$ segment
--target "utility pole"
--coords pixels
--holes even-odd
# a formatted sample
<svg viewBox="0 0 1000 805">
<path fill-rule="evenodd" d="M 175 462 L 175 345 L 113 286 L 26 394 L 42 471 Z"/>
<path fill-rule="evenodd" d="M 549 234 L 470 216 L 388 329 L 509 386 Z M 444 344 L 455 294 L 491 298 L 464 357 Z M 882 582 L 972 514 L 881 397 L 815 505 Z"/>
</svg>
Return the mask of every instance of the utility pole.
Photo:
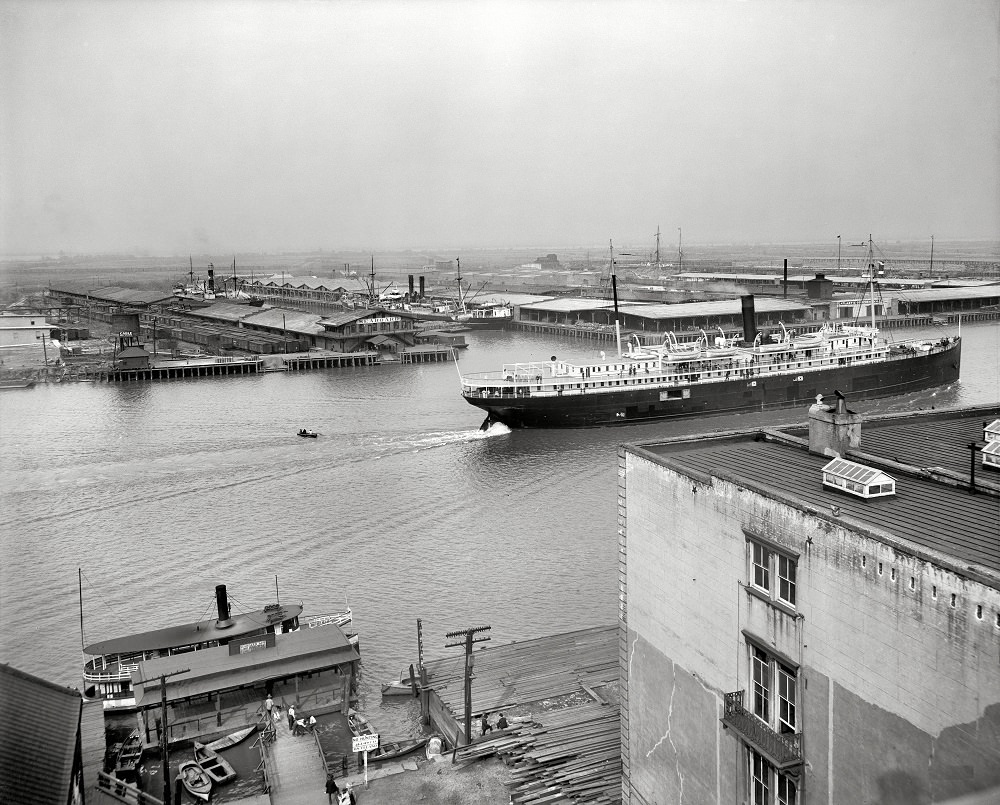
<svg viewBox="0 0 1000 805">
<path fill-rule="evenodd" d="M 934 242 L 934 235 L 931 235 L 931 240 L 930 263 L 930 274 L 932 280 L 933 278 L 933 264 Z"/>
<path fill-rule="evenodd" d="M 163 792 L 163 805 L 171 805 L 171 785 L 168 747 L 169 741 L 168 737 L 167 714 L 166 678 L 190 672 L 190 669 L 183 669 L 160 675 L 161 699 L 160 737 L 162 760 Z"/>
<path fill-rule="evenodd" d="M 477 633 L 491 630 L 491 626 L 483 626 L 446 633 L 446 638 L 462 638 L 454 642 L 446 643 L 446 647 L 458 647 L 464 645 L 466 660 L 465 664 L 464 687 L 465 711 L 465 732 L 467 743 L 471 743 L 471 728 L 472 708 L 471 685 L 473 661 L 472 647 L 474 643 L 490 641 L 490 636 L 476 637 Z"/>
<path fill-rule="evenodd" d="M 656 241 L 655 262 L 658 267 L 660 263 L 660 227 L 658 226 L 656 234 Z"/>
<path fill-rule="evenodd" d="M 679 268 L 680 272 L 683 272 L 683 262 L 682 239 L 682 231 L 680 227 L 678 227 L 679 238 L 678 241 L 678 258 Z"/>
<path fill-rule="evenodd" d="M 841 266 L 841 235 L 838 234 L 837 238 L 838 242 L 838 256 L 837 269 L 839 273 Z"/>
</svg>

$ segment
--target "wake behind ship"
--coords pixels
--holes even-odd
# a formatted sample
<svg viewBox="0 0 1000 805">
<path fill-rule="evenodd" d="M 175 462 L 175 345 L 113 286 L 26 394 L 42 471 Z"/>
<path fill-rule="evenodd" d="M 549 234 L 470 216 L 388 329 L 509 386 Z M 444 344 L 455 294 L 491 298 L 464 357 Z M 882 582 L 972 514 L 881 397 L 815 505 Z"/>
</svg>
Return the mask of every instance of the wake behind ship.
<svg viewBox="0 0 1000 805">
<path fill-rule="evenodd" d="M 765 342 L 753 332 L 752 297 L 744 297 L 744 338 L 742 344 L 722 336 L 710 344 L 706 335 L 693 344 L 679 344 L 669 335 L 662 345 L 651 347 L 634 342 L 620 356 L 594 363 L 575 364 L 557 360 L 504 365 L 500 371 L 462 375 L 462 395 L 469 403 L 488 412 L 484 426 L 497 421 L 511 427 L 578 427 L 637 423 L 707 414 L 745 412 L 804 405 L 838 390 L 856 400 L 897 395 L 948 384 L 960 378 L 961 338 L 955 337 L 888 344 L 873 326 L 830 325 L 817 332 L 793 338 L 786 330 L 776 342 Z M 745 300 L 751 299 L 748 324 Z"/>
</svg>

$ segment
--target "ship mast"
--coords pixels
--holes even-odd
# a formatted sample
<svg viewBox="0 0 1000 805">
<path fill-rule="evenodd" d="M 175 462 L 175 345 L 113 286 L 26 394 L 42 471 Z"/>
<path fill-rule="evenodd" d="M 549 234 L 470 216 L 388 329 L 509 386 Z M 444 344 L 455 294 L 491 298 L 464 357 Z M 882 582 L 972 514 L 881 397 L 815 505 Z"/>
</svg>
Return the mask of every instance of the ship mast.
<svg viewBox="0 0 1000 805">
<path fill-rule="evenodd" d="M 656 241 L 655 262 L 658 267 L 660 263 L 660 227 L 658 226 L 656 234 Z"/>
<path fill-rule="evenodd" d="M 621 338 L 618 305 L 617 287 L 614 252 L 612 242 L 609 238 L 610 260 L 610 275 L 612 288 L 614 307 L 616 340 L 619 359 L 622 355 Z"/>
<path fill-rule="evenodd" d="M 460 263 L 460 258 L 456 256 L 457 274 L 458 300 L 459 312 L 462 314 L 466 313 L 465 302 L 462 287 L 462 281 Z"/>
</svg>

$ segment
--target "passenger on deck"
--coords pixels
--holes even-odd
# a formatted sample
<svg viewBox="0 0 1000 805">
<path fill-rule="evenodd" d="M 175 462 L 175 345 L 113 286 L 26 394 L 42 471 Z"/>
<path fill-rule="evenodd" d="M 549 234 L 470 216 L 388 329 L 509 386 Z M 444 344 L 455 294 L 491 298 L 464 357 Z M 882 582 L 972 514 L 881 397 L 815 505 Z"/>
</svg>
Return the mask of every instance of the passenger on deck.
<svg viewBox="0 0 1000 805">
<path fill-rule="evenodd" d="M 481 720 L 481 734 L 484 736 L 493 729 L 489 722 L 489 712 L 483 712 Z"/>
<path fill-rule="evenodd" d="M 500 730 L 506 729 L 509 725 L 505 717 L 501 711 L 496 726 L 497 729 Z"/>
</svg>

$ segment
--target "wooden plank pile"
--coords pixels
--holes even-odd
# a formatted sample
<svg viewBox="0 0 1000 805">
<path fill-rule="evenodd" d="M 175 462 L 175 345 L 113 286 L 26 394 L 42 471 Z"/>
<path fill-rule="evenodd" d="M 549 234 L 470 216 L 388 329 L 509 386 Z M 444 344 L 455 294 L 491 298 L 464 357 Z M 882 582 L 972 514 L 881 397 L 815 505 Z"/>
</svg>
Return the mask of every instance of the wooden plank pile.
<svg viewBox="0 0 1000 805">
<path fill-rule="evenodd" d="M 456 761 L 471 761 L 498 753 L 512 770 L 511 802 L 520 805 L 555 805 L 586 802 L 607 805 L 621 802 L 622 771 L 620 741 L 620 715 L 618 706 L 590 704 L 561 709 L 533 716 L 531 723 L 520 724 L 456 750 Z"/>
<path fill-rule="evenodd" d="M 619 679 L 618 626 L 597 627 L 499 646 L 486 647 L 473 653 L 472 711 L 474 715 L 535 703 L 545 704 L 547 700 L 583 692 L 592 697 L 592 690 Z M 429 685 L 458 721 L 464 720 L 464 654 L 425 663 Z"/>
</svg>

